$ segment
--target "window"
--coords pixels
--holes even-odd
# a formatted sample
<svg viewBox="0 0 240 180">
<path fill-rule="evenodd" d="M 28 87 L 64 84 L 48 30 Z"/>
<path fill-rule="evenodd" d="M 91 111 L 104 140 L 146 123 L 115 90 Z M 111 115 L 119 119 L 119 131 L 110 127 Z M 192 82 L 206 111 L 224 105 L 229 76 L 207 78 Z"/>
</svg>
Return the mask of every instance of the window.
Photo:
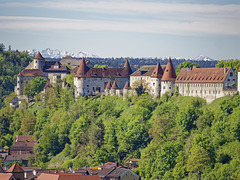
<svg viewBox="0 0 240 180">
<path fill-rule="evenodd" d="M 230 79 L 226 80 L 229 81 L 230 81 Z"/>
<path fill-rule="evenodd" d="M 163 86 L 163 89 L 165 89 L 165 86 Z"/>
<path fill-rule="evenodd" d="M 171 87 L 168 88 L 171 89 Z"/>
<path fill-rule="evenodd" d="M 235 79 L 232 80 L 235 81 Z"/>
<path fill-rule="evenodd" d="M 153 83 L 153 86 L 155 86 L 155 83 Z"/>
<path fill-rule="evenodd" d="M 86 86 L 89 87 L 89 85 Z"/>
<path fill-rule="evenodd" d="M 230 77 L 234 76 L 233 75 L 233 72 L 230 72 Z"/>
</svg>

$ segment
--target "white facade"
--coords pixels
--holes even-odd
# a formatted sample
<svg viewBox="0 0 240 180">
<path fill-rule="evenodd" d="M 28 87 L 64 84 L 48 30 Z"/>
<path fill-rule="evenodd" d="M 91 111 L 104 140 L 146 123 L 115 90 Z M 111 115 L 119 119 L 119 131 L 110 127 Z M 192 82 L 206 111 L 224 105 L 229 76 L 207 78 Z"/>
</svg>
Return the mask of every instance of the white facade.
<svg viewBox="0 0 240 180">
<path fill-rule="evenodd" d="M 76 96 L 85 96 L 90 95 L 103 94 L 105 90 L 105 88 L 108 82 L 111 82 L 116 81 L 117 84 L 120 89 L 124 89 L 123 88 L 127 81 L 129 81 L 129 78 L 103 78 L 81 77 L 74 77 L 75 93 Z"/>
</svg>

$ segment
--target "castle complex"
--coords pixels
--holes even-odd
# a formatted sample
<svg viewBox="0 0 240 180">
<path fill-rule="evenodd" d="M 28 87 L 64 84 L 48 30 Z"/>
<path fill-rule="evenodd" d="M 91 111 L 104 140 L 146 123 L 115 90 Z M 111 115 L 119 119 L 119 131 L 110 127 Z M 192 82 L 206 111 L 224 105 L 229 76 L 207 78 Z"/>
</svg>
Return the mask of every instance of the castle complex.
<svg viewBox="0 0 240 180">
<path fill-rule="evenodd" d="M 166 66 L 161 66 L 159 62 L 157 65 L 143 66 L 135 72 L 132 72 L 128 59 L 122 68 L 92 68 L 88 66 L 84 58 L 81 60 L 80 65 L 75 68 L 71 71 L 67 67 L 56 61 L 46 61 L 39 52 L 34 59 L 17 77 L 17 86 L 15 87 L 15 91 L 18 97 L 23 95 L 24 86 L 32 79 L 38 76 L 40 76 L 48 80 L 48 86 L 54 83 L 61 82 L 64 76 L 71 73 L 75 74 L 74 78 L 75 96 L 101 95 L 102 94 L 123 96 L 137 94 L 135 89 L 142 85 L 143 89 L 155 98 L 161 96 L 166 93 L 172 94 L 177 91 L 181 96 L 191 96 L 204 98 L 209 103 L 217 98 L 225 96 L 230 96 L 240 90 L 240 78 L 237 78 L 232 68 L 197 68 L 195 67 L 181 70 L 177 77 L 172 62 L 170 58 Z M 238 70 L 238 77 L 240 77 L 240 67 Z M 235 86 L 238 80 L 238 88 Z"/>
</svg>

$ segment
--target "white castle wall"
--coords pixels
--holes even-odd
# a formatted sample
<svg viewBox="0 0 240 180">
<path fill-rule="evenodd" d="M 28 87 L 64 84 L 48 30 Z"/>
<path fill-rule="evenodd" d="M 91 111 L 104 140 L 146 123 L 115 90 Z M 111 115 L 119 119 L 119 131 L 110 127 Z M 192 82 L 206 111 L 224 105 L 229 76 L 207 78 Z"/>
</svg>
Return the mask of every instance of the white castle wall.
<svg viewBox="0 0 240 180">
<path fill-rule="evenodd" d="M 105 89 L 106 86 L 109 81 L 113 83 L 115 81 L 120 89 L 124 89 L 123 88 L 127 81 L 129 81 L 129 78 L 91 78 L 85 77 L 87 78 L 82 78 L 74 77 L 74 84 L 76 88 L 76 94 L 77 96 L 82 95 L 80 96 L 92 95 L 100 93 L 104 93 Z"/>
<path fill-rule="evenodd" d="M 168 95 L 173 95 L 174 91 L 175 83 L 174 81 L 161 81 L 161 96 L 167 92 L 170 94 Z"/>
</svg>

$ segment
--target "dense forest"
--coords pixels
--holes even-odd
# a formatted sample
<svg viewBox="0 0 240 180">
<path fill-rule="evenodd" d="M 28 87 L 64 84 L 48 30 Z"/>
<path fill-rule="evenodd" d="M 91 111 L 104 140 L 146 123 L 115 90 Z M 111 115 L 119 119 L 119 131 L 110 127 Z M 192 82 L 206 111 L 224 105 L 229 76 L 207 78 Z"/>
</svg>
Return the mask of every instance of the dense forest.
<svg viewBox="0 0 240 180">
<path fill-rule="evenodd" d="M 133 170 L 141 176 L 147 179 L 240 179 L 240 95 L 236 94 L 232 97 L 220 98 L 208 105 L 204 99 L 193 97 L 181 97 L 176 92 L 172 98 L 166 94 L 162 98 L 153 99 L 147 94 L 123 98 L 116 96 L 74 97 L 73 75 L 66 77 L 67 82 L 71 84 L 71 88 L 62 89 L 61 84 L 56 84 L 45 92 L 37 94 L 32 102 L 23 101 L 19 109 L 10 108 L 9 103 L 16 95 L 12 93 L 4 99 L 5 107 L 0 110 L 0 145 L 7 149 L 12 145 L 15 135 L 22 135 L 32 134 L 39 143 L 34 148 L 35 157 L 29 159 L 30 165 L 35 165 L 44 168 L 74 168 L 95 166 L 108 161 L 118 161 L 122 163 L 128 162 L 128 158 L 139 158 L 139 167 Z M 240 60 L 220 61 L 217 66 L 222 67 L 230 65 L 236 71 Z M 15 60 L 13 59 L 1 64 L 1 68 L 8 69 Z M 24 57 L 21 62 L 26 62 L 32 58 L 15 51 L 10 51 Z M 12 79 L 25 65 L 16 63 L 16 67 L 19 71 L 12 74 Z M 8 51 L 1 51 L 1 57 L 7 57 Z M 179 67 L 190 66 L 187 62 Z M 6 78 L 8 72 L 0 77 Z"/>
<path fill-rule="evenodd" d="M 221 98 L 208 105 L 204 100 L 199 98 L 175 96 L 171 97 L 167 95 L 154 100 L 147 94 L 130 97 L 124 100 L 116 96 L 80 97 L 75 100 L 72 89 L 63 89 L 59 86 L 55 86 L 44 94 L 35 96 L 35 102 L 25 103 L 16 110 L 10 108 L 8 104 L 0 111 L 1 123 L 1 146 L 11 146 L 13 136 L 19 134 L 32 134 L 40 142 L 34 147 L 35 157 L 30 160 L 31 164 L 47 168 L 77 168 L 85 166 L 93 166 L 109 161 L 127 162 L 129 158 L 140 158 L 139 167 L 134 170 L 144 178 L 180 179 L 184 178 L 223 179 L 240 179 L 240 173 L 240 99 L 240 95 Z M 10 94 L 8 101 L 15 95 Z"/>
</svg>

